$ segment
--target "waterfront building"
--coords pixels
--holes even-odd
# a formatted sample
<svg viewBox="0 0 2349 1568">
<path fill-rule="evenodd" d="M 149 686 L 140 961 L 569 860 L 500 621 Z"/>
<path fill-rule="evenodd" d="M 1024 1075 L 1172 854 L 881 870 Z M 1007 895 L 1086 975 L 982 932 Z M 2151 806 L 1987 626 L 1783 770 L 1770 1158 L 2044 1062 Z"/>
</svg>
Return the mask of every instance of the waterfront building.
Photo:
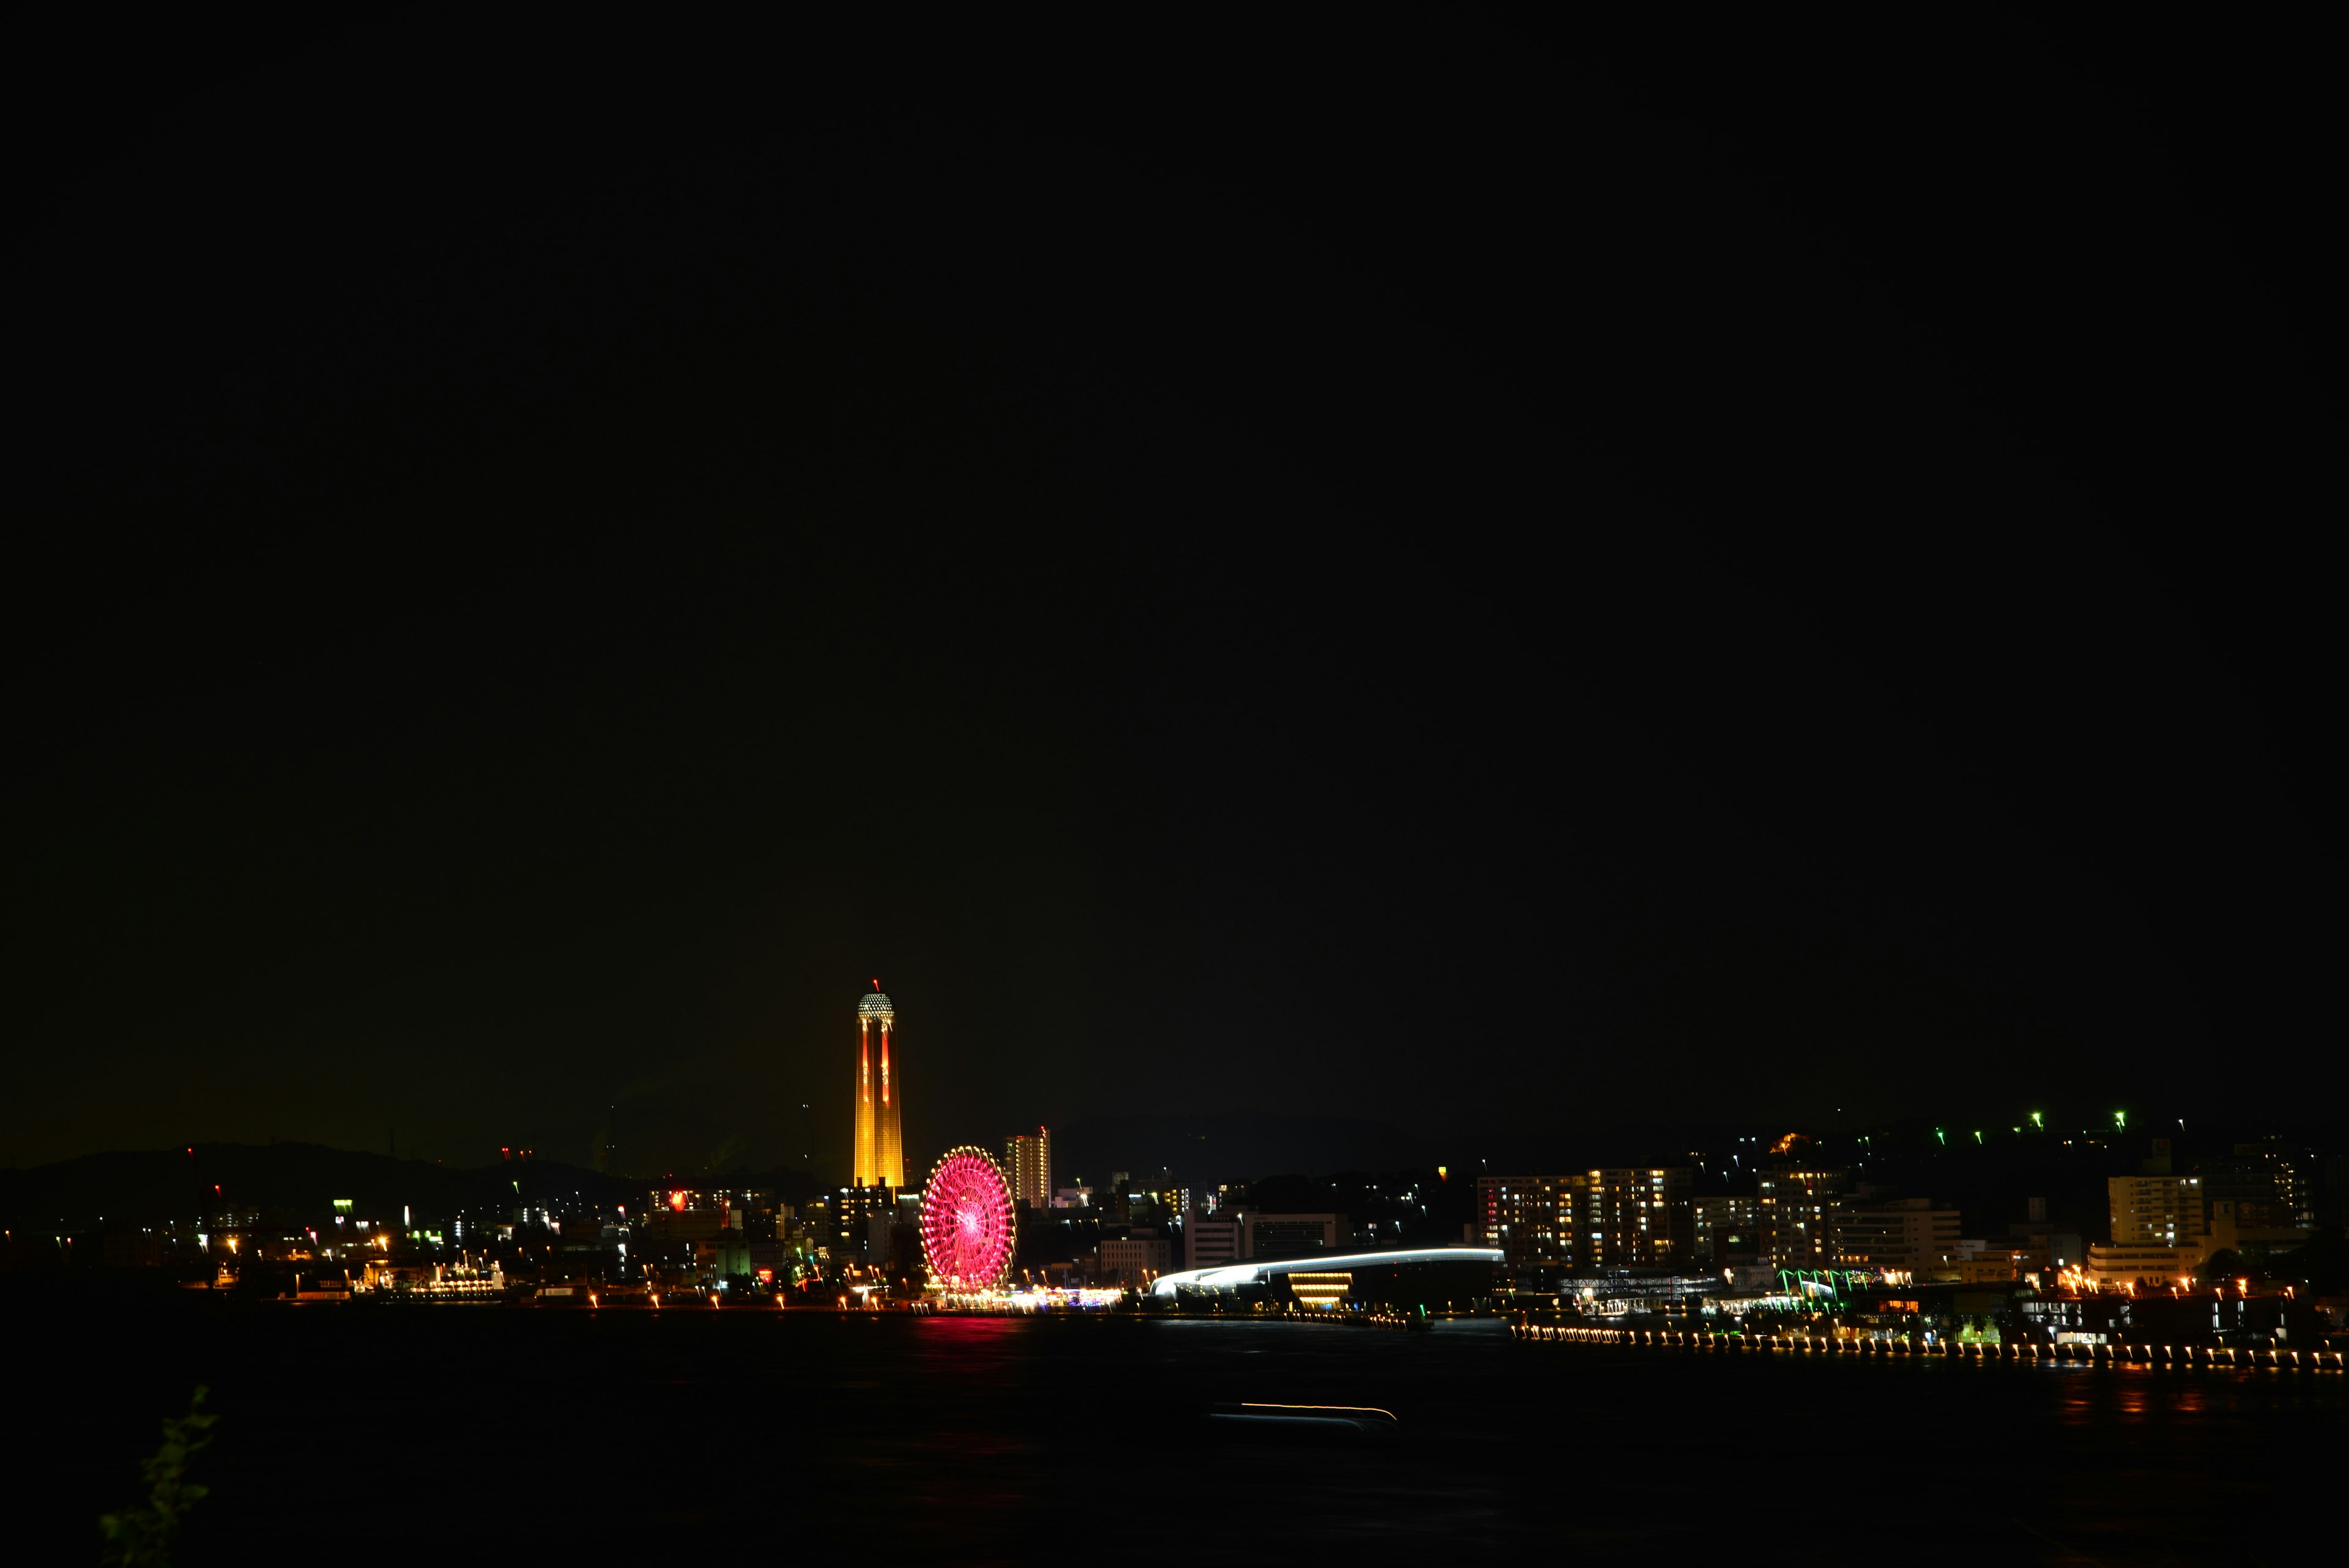
<svg viewBox="0 0 2349 1568">
<path fill-rule="evenodd" d="M 1787 1166 L 1766 1167 L 1757 1172 L 1757 1226 L 1763 1260 L 1775 1269 L 1817 1270 L 1834 1266 L 1835 1253 L 1830 1216 L 1846 1188 L 1848 1175 L 1845 1170 Z"/>
<path fill-rule="evenodd" d="M 1353 1279 L 1352 1271 L 1319 1271 L 1292 1270 L 1283 1276 L 1294 1300 L 1309 1308 L 1322 1309 L 1332 1307 L 1347 1300 L 1351 1291 Z"/>
<path fill-rule="evenodd" d="M 1988 1239 L 1963 1239 L 1956 1243 L 1954 1280 L 1965 1284 L 2003 1283 L 2024 1279 L 2035 1273 L 2044 1276 L 2053 1272 L 2053 1262 L 2045 1235 Z"/>
<path fill-rule="evenodd" d="M 1759 1254 L 1758 1200 L 1751 1195 L 1718 1195 L 1693 1198 L 1691 1204 L 1697 1262 L 1714 1267 L 1726 1267 L 1734 1260 L 1754 1258 Z"/>
<path fill-rule="evenodd" d="M 1146 1288 L 1153 1280 L 1170 1270 L 1170 1247 L 1167 1240 L 1152 1232 L 1137 1231 L 1125 1238 L 1105 1238 L 1098 1244 L 1102 1275 L 1134 1288 Z"/>
<path fill-rule="evenodd" d="M 861 999 L 858 1009 L 859 1051 L 855 1085 L 855 1116 L 854 1134 L 854 1182 L 858 1188 L 905 1186 L 902 1133 L 902 1085 L 896 1080 L 891 1053 L 891 1037 L 894 1032 L 894 1006 L 875 980 L 874 992 Z"/>
<path fill-rule="evenodd" d="M 1164 1187 L 1160 1189 L 1133 1191 L 1129 1200 L 1129 1218 L 1133 1224 L 1156 1226 L 1178 1222 L 1190 1210 L 1190 1189 L 1178 1187 Z"/>
<path fill-rule="evenodd" d="M 834 1202 L 830 1199 L 815 1199 L 801 1206 L 798 1217 L 790 1228 L 789 1238 L 802 1249 L 812 1253 L 827 1253 L 835 1242 L 836 1232 L 833 1219 Z"/>
<path fill-rule="evenodd" d="M 2117 1247 L 2198 1250 L 2209 1230 L 2200 1177 L 2142 1176 L 2114 1176 L 2107 1180 L 2113 1244 Z"/>
<path fill-rule="evenodd" d="M 1185 1269 L 1198 1270 L 1243 1261 L 1285 1259 L 1334 1251 L 1351 1241 L 1350 1217 L 1338 1213 L 1276 1213 L 1233 1206 L 1211 1215 L 1195 1211 L 1185 1225 Z"/>
<path fill-rule="evenodd" d="M 832 1241 L 834 1260 L 885 1262 L 886 1251 L 875 1255 L 872 1250 L 876 1232 L 873 1222 L 878 1218 L 885 1247 L 889 1225 L 895 1221 L 897 1197 L 893 1189 L 885 1186 L 862 1186 L 839 1189 L 831 1204 Z"/>
<path fill-rule="evenodd" d="M 922 1245 L 919 1226 L 920 1197 L 916 1194 L 898 1194 L 895 1202 L 885 1208 L 875 1208 L 865 1219 L 864 1259 L 871 1266 L 907 1272 L 920 1261 Z"/>
<path fill-rule="evenodd" d="M 1034 1133 L 1015 1133 L 1007 1141 L 1004 1168 L 1016 1204 L 1023 1203 L 1037 1212 L 1052 1207 L 1052 1195 L 1049 1129 L 1040 1126 Z"/>
<path fill-rule="evenodd" d="M 798 1261 L 796 1250 L 787 1241 L 750 1241 L 745 1248 L 750 1272 L 761 1282 L 789 1285 L 794 1278 Z"/>
<path fill-rule="evenodd" d="M 1588 1257 L 1576 1260 L 1580 1266 L 1612 1268 L 1674 1268 L 1692 1264 L 1694 1256 L 1693 1169 L 1686 1168 L 1593 1169 L 1580 1178 L 1577 1240 L 1587 1244 Z"/>
<path fill-rule="evenodd" d="M 1574 1266 L 1577 1178 L 1570 1176 L 1483 1176 L 1478 1178 L 1478 1210 L 1483 1245 L 1500 1250 L 1512 1265 Z"/>
<path fill-rule="evenodd" d="M 672 1196 L 672 1200 L 648 1210 L 636 1226 L 644 1241 L 649 1243 L 678 1242 L 698 1243 L 709 1241 L 730 1225 L 729 1210 L 715 1205 L 691 1203 L 689 1194 L 679 1192 Z"/>
<path fill-rule="evenodd" d="M 1485 1177 L 1478 1178 L 1479 1226 L 1483 1245 L 1501 1250 L 1513 1266 L 1682 1268 L 1693 1263 L 1697 1243 L 1692 1169 L 1686 1168 L 1601 1168 L 1569 1175 Z"/>
<path fill-rule="evenodd" d="M 1185 1224 L 1185 1269 L 1194 1271 L 1229 1265 L 1241 1257 L 1242 1231 L 1237 1211 L 1227 1210 L 1216 1214 L 1195 1213 Z"/>
<path fill-rule="evenodd" d="M 1351 1231 L 1348 1216 L 1335 1213 L 1270 1213 L 1244 1208 L 1235 1214 L 1241 1227 L 1240 1256 L 1244 1259 L 1270 1259 L 1338 1251 L 1341 1244 L 1350 1242 Z"/>
<path fill-rule="evenodd" d="M 2315 1222 L 2315 1186 L 2308 1178 L 2309 1162 L 2280 1138 L 2235 1144 L 2233 1155 L 2205 1158 L 2197 1166 L 2206 1203 L 2232 1202 L 2239 1225 L 2248 1229 L 2314 1226 Z"/>
<path fill-rule="evenodd" d="M 2147 1205 L 2136 1212 L 2152 1217 L 2124 1237 L 2118 1219 L 2120 1197 L 2116 1197 L 2116 1240 L 2112 1244 L 2088 1246 L 2085 1272 L 2090 1279 L 2107 1283 L 2181 1283 L 2197 1277 L 2213 1257 L 2256 1245 L 2272 1251 L 2289 1251 L 2307 1242 L 2314 1232 L 2300 1227 L 2244 1224 L 2234 1199 L 2210 1199 L 2199 1212 L 2205 1217 L 2193 1234 L 2168 1241 L 2165 1221 L 2149 1205 L 2163 1195 L 2131 1192 L 2131 1200 Z M 2273 1211 L 2268 1204 L 2254 1205 L 2251 1218 L 2256 1221 Z M 2122 1181 L 2140 1179 L 2113 1179 L 2116 1189 Z M 2176 1179 L 2186 1183 L 2197 1179 Z"/>
<path fill-rule="evenodd" d="M 1829 1210 L 1830 1235 L 1839 1267 L 1868 1266 L 1900 1271 L 1920 1281 L 1933 1280 L 1959 1268 L 1960 1211 L 1954 1208 L 1937 1208 L 1929 1198 L 1847 1199 Z"/>
<path fill-rule="evenodd" d="M 2089 1280 L 2100 1285 L 2189 1285 L 2205 1260 L 2202 1248 L 2198 1244 L 2177 1247 L 2160 1243 L 2116 1242 L 2088 1245 L 2085 1273 Z"/>
<path fill-rule="evenodd" d="M 1218 1264 L 1211 1274 L 1192 1271 L 1159 1276 L 1151 1291 L 1159 1299 L 1178 1301 L 1190 1294 L 1236 1296 L 1241 1303 L 1291 1298 L 1321 1304 L 1344 1297 L 1355 1302 L 1431 1307 L 1491 1295 L 1500 1284 L 1495 1272 L 1504 1262 L 1498 1251 L 1470 1246 L 1396 1249 L 1363 1253 L 1319 1254 L 1292 1259 Z"/>
<path fill-rule="evenodd" d="M 2014 1303 L 2025 1338 L 2042 1342 L 2158 1345 L 2270 1344 L 2279 1346 L 2320 1343 L 2324 1330 L 2312 1303 L 2281 1295 L 2246 1297 L 2233 1289 L 2217 1288 L 2209 1293 L 2164 1291 L 2040 1295 Z"/>
<path fill-rule="evenodd" d="M 752 1268 L 748 1243 L 741 1230 L 736 1226 L 720 1230 L 713 1235 L 696 1243 L 693 1256 L 697 1271 L 704 1280 L 716 1282 L 750 1273 Z"/>
<path fill-rule="evenodd" d="M 2313 1238 L 2313 1229 L 2264 1223 L 2264 1218 L 2274 1211 L 2268 1204 L 2252 1205 L 2246 1214 L 2234 1200 L 2221 1199 L 2207 1202 L 2208 1228 L 2201 1244 L 2205 1262 L 2221 1251 L 2241 1252 L 2246 1248 L 2257 1247 L 2271 1254 L 2296 1249 Z"/>
</svg>

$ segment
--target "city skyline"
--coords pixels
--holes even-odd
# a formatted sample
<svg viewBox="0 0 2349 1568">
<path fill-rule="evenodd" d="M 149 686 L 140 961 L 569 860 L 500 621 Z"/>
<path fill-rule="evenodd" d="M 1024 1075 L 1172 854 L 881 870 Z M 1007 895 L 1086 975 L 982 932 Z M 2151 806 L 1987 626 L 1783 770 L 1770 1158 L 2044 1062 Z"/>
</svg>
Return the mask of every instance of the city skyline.
<svg viewBox="0 0 2349 1568">
<path fill-rule="evenodd" d="M 938 1190 L 812 1183 L 792 1171 L 645 1179 L 549 1162 L 523 1148 L 480 1170 L 289 1144 L 255 1149 L 214 1145 L 112 1157 L 0 1178 L 10 1268 L 186 1268 L 209 1247 L 224 1274 L 269 1262 L 362 1263 L 375 1275 L 498 1247 L 527 1282 L 533 1231 L 543 1257 L 618 1249 L 618 1259 L 566 1258 L 616 1288 L 634 1266 L 683 1259 L 660 1242 L 694 1242 L 696 1264 L 716 1288 L 762 1267 L 757 1284 L 808 1287 L 887 1263 L 893 1271 L 1016 1231 L 1022 1257 L 1124 1279 L 1281 1258 L 1422 1254 L 1431 1246 L 1483 1248 L 1511 1274 L 1506 1289 L 1531 1298 L 1563 1289 L 1557 1280 L 1651 1282 L 1675 1296 L 1769 1292 L 1787 1273 L 1866 1280 L 1892 1289 L 1995 1286 L 2079 1293 L 2191 1286 L 2213 1266 L 2264 1277 L 2271 1267 L 2334 1273 L 2349 1186 L 2340 1146 L 2205 1129 L 2197 1139 L 2115 1127 L 2102 1139 L 2017 1127 L 2011 1146 L 1913 1132 L 1739 1138 L 1746 1168 L 1733 1176 L 1718 1151 L 1691 1150 L 1651 1168 L 1381 1170 L 1208 1185 L 1197 1171 L 1111 1172 L 1038 1205 L 1015 1191 L 1023 1159 L 963 1145 L 937 1158 L 957 1179 Z M 978 1272 L 998 1279 L 1008 1253 Z"/>
</svg>

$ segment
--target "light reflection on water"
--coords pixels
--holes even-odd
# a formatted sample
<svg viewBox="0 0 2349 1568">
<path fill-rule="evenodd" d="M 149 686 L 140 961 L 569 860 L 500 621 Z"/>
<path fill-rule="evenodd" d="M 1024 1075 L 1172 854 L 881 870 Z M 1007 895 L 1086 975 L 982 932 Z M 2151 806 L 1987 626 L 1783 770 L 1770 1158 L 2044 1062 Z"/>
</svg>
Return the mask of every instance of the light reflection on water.
<svg viewBox="0 0 2349 1568">
<path fill-rule="evenodd" d="M 1815 1563 L 1822 1532 L 1847 1546 L 1881 1542 L 1921 1560 L 2206 1563 L 2239 1542 L 2243 1520 L 2286 1516 L 2328 1493 L 2323 1459 L 2342 1446 L 2342 1377 L 1735 1356 L 1512 1342 L 1487 1324 L 1446 1324 L 1432 1334 L 1227 1323 L 771 1314 L 558 1314 L 430 1308 L 407 1312 L 192 1314 L 104 1336 L 104 1355 L 54 1356 L 29 1373 L 78 1437 L 45 1455 L 30 1483 L 52 1511 L 111 1505 L 157 1415 L 201 1375 L 223 1418 L 205 1516 L 187 1539 L 184 1562 L 238 1562 L 244 1542 L 341 1529 L 354 1491 L 430 1498 L 441 1529 L 506 1530 L 517 1498 L 571 1500 L 529 1515 L 543 1549 L 667 1551 L 767 1521 L 744 1540 L 853 1542 L 871 1560 L 1031 1561 L 1040 1552 L 1120 1555 L 1179 1543 L 1186 1560 L 1450 1563 L 1486 1546 L 1570 1554 L 1654 1550 Z M 1213 1428 L 1200 1418 L 1215 1401 L 1379 1405 L 1401 1417 L 1390 1441 L 1280 1442 Z"/>
</svg>

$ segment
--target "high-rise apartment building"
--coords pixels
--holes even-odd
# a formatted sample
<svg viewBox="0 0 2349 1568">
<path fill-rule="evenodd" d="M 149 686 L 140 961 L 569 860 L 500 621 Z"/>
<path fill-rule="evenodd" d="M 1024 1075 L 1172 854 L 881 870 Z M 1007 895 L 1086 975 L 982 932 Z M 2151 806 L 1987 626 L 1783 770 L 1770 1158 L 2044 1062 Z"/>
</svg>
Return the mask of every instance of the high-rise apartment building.
<svg viewBox="0 0 2349 1568">
<path fill-rule="evenodd" d="M 1051 1207 L 1053 1192 L 1050 1181 L 1050 1134 L 1047 1128 L 1040 1126 L 1034 1133 L 1016 1133 L 1008 1139 L 1004 1168 L 1015 1204 L 1023 1203 L 1040 1212 Z"/>
<path fill-rule="evenodd" d="M 874 980 L 873 992 L 861 999 L 858 1011 L 860 1045 L 855 1088 L 854 1182 L 858 1188 L 902 1188 L 905 1184 L 902 1137 L 902 1085 L 895 1079 L 890 1048 L 894 1024 L 894 1006 Z"/>
<path fill-rule="evenodd" d="M 1155 1190 L 1134 1193 L 1133 1199 L 1133 1217 L 1136 1223 L 1158 1224 L 1176 1220 L 1190 1211 L 1192 1205 L 1191 1189 L 1178 1186 L 1169 1186 Z"/>
<path fill-rule="evenodd" d="M 885 1186 L 872 1185 L 840 1189 L 829 1203 L 830 1243 L 836 1260 L 859 1260 L 878 1263 L 885 1261 L 888 1227 L 896 1216 L 896 1193 Z M 871 1248 L 876 1235 L 885 1243 L 882 1252 L 875 1256 Z"/>
<path fill-rule="evenodd" d="M 1692 1170 L 1686 1168 L 1622 1168 L 1555 1176 L 1479 1177 L 1479 1214 L 1484 1244 L 1502 1249 L 1512 1263 L 1549 1264 L 1573 1268 L 1685 1267 L 1693 1263 L 1696 1243 Z"/>
<path fill-rule="evenodd" d="M 2233 1202 L 2239 1225 L 2248 1228 L 2309 1226 L 2315 1224 L 2315 1184 L 2306 1176 L 2312 1164 L 2284 1141 L 2274 1138 L 2235 1144 L 2233 1155 L 2205 1158 L 2197 1165 L 2206 1203 Z"/>
<path fill-rule="evenodd" d="M 2209 1230 L 2200 1177 L 2138 1176 L 2107 1179 L 2113 1244 L 2119 1247 L 2195 1248 Z"/>
<path fill-rule="evenodd" d="M 1478 1210 L 1483 1245 L 1501 1250 L 1511 1264 L 1573 1266 L 1576 1261 L 1575 1231 L 1577 1178 L 1571 1176 L 1478 1177 Z"/>
<path fill-rule="evenodd" d="M 1742 1195 L 1715 1195 L 1692 1199 L 1691 1205 L 1693 1220 L 1697 1261 L 1711 1267 L 1726 1267 L 1733 1258 L 1759 1254 L 1758 1204 L 1755 1197 Z"/>
<path fill-rule="evenodd" d="M 1779 1269 L 1822 1270 L 1837 1265 L 1831 1225 L 1831 1213 L 1847 1185 L 1847 1174 L 1845 1170 L 1794 1167 L 1773 1167 L 1757 1171 L 1756 1225 L 1761 1240 L 1759 1250 L 1764 1261 Z"/>
<path fill-rule="evenodd" d="M 1694 1220 L 1692 1205 L 1694 1172 L 1689 1168 L 1592 1169 L 1579 1179 L 1577 1239 L 1587 1246 L 1588 1258 L 1577 1260 L 1581 1267 L 1630 1267 L 1678 1268 L 1692 1265 L 1695 1248 Z"/>
</svg>

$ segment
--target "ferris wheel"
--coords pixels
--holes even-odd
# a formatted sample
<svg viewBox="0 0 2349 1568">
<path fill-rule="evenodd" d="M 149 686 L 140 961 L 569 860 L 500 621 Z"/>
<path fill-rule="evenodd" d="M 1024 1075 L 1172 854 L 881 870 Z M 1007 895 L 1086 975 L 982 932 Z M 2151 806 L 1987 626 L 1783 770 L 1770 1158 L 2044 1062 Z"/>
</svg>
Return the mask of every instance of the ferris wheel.
<svg viewBox="0 0 2349 1568">
<path fill-rule="evenodd" d="M 1009 1188 L 995 1160 L 983 1149 L 965 1145 L 942 1155 L 923 1189 L 920 1220 L 926 1258 L 932 1282 L 950 1291 L 983 1291 L 1002 1282 L 1009 1272 L 1014 1235 L 1014 1208 Z"/>
</svg>

